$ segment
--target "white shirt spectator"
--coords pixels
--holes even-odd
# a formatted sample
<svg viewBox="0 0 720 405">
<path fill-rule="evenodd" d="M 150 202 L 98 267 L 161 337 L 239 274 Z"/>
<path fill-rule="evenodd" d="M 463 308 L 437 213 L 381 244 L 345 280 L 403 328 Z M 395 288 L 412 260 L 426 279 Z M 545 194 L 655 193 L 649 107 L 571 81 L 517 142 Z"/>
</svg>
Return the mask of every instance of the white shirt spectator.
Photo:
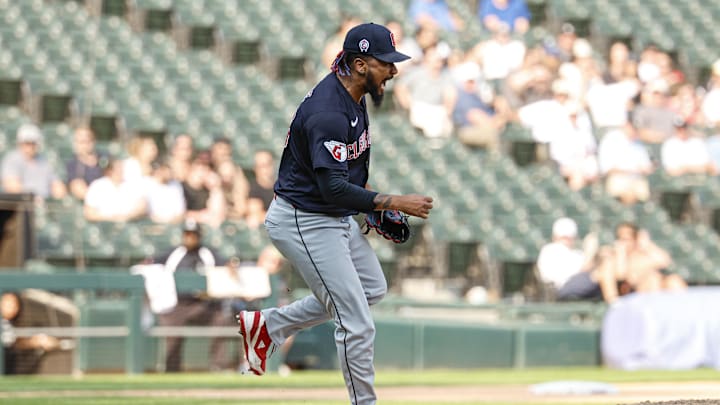
<svg viewBox="0 0 720 405">
<path fill-rule="evenodd" d="M 611 84 L 603 84 L 599 83 L 591 85 L 586 96 L 586 100 L 595 124 L 598 127 L 618 127 L 623 125 L 627 122 L 628 105 L 629 101 L 635 97 L 639 91 L 639 85 L 634 81 L 624 81 Z"/>
<path fill-rule="evenodd" d="M 103 177 L 92 182 L 88 189 L 85 200 L 85 205 L 96 209 L 100 215 L 107 218 L 114 217 L 121 217 L 129 215 L 135 211 L 139 205 L 142 205 L 143 195 L 142 190 L 135 185 L 138 183 L 123 182 L 118 185 L 114 183 L 107 177 Z"/>
<path fill-rule="evenodd" d="M 607 133 L 603 138 L 600 143 L 598 151 L 598 157 L 601 173 L 606 174 L 613 169 L 631 173 L 640 174 L 652 168 L 652 164 L 646 148 L 639 140 L 631 139 L 621 130 L 614 130 Z"/>
<path fill-rule="evenodd" d="M 131 183 L 131 186 L 139 191 L 144 195 L 148 195 L 154 185 L 154 179 L 150 176 L 143 174 L 142 166 L 139 160 L 133 157 L 130 157 L 122 161 L 124 177 L 123 176 L 124 182 Z"/>
<path fill-rule="evenodd" d="M 714 88 L 706 94 L 701 107 L 704 116 L 710 125 L 714 125 L 720 122 L 720 88 Z"/>
<path fill-rule="evenodd" d="M 594 156 L 597 151 L 597 144 L 592 129 L 592 124 L 587 113 L 584 111 L 578 114 L 576 125 L 570 125 L 569 130 L 558 132 L 554 139 L 550 143 L 550 158 L 562 167 L 574 167 L 579 168 L 588 156 Z M 597 174 L 597 163 L 596 161 L 593 174 Z"/>
<path fill-rule="evenodd" d="M 168 223 L 173 222 L 181 218 L 184 214 L 186 210 L 185 199 L 182 186 L 178 181 L 172 180 L 167 183 L 162 183 L 154 179 L 150 179 L 147 195 L 148 207 L 148 214 L 153 221 L 161 223 Z"/>
<path fill-rule="evenodd" d="M 518 116 L 522 125 L 530 129 L 534 140 L 541 143 L 547 143 L 551 142 L 557 137 L 559 133 L 567 133 L 573 131 L 573 126 L 569 119 L 566 108 L 558 101 L 553 98 L 548 100 L 541 100 L 525 105 L 518 110 Z"/>
<path fill-rule="evenodd" d="M 709 152 L 706 143 L 701 139 L 697 137 L 691 137 L 684 139 L 674 136 L 665 141 L 661 148 L 661 159 L 663 167 L 666 171 L 682 171 L 683 168 L 700 166 L 710 164 L 710 159 Z"/>
<path fill-rule="evenodd" d="M 501 79 L 505 78 L 511 72 L 521 67 L 525 56 L 526 48 L 523 42 L 518 40 L 513 39 L 499 40 L 494 38 L 481 43 L 478 50 L 478 56 L 481 61 L 482 69 L 484 78 L 488 80 Z"/>
<path fill-rule="evenodd" d="M 552 242 L 542 247 L 538 257 L 537 266 L 543 281 L 551 283 L 558 289 L 562 287 L 572 276 L 580 272 L 585 259 L 582 250 L 571 248 L 560 242 Z"/>
<path fill-rule="evenodd" d="M 552 283 L 558 290 L 574 275 L 582 271 L 585 260 L 584 253 L 580 250 L 573 247 L 578 232 L 577 225 L 574 220 L 565 217 L 559 219 L 554 222 L 552 230 L 553 241 L 543 246 L 538 256 L 537 265 L 540 276 L 544 282 Z"/>
</svg>

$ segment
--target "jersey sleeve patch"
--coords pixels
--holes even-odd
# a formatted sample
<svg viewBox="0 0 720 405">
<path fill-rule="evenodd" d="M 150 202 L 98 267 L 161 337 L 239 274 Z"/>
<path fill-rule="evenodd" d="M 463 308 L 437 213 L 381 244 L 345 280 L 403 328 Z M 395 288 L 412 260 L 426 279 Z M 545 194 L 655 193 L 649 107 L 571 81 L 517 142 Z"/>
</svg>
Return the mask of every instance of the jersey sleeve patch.
<svg viewBox="0 0 720 405">
<path fill-rule="evenodd" d="M 324 144 L 325 147 L 334 159 L 339 162 L 345 162 L 347 159 L 347 148 L 346 144 L 336 141 L 325 141 Z"/>
</svg>

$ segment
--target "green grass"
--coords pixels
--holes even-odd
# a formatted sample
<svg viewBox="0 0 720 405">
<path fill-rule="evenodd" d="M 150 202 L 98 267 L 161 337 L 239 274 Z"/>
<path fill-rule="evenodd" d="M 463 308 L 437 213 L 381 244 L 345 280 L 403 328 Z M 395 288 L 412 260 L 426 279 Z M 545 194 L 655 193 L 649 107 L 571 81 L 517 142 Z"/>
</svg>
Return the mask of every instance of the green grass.
<svg viewBox="0 0 720 405">
<path fill-rule="evenodd" d="M 269 398 L 273 389 L 308 388 L 342 388 L 344 384 L 339 371 L 311 371 L 307 372 L 294 372 L 289 378 L 271 374 L 262 377 L 246 376 L 235 374 L 147 374 L 135 376 L 122 375 L 91 375 L 75 378 L 68 376 L 12 376 L 0 378 L 0 404 L 27 405 L 49 404 L 54 405 L 109 405 L 130 404 L 134 405 L 195 404 L 238 404 L 238 399 L 215 399 L 183 398 L 183 389 L 208 389 L 212 390 L 235 389 L 267 390 Z M 450 388 L 460 385 L 491 385 L 530 384 L 558 380 L 581 380 L 613 383 L 632 382 L 647 382 L 716 381 L 720 380 L 720 371 L 705 369 L 686 371 L 621 371 L 599 368 L 544 368 L 523 370 L 505 369 L 408 371 L 379 371 L 375 380 L 379 387 L 417 386 L 442 386 Z M 120 391 L 125 390 L 177 390 L 177 395 L 170 397 L 123 397 L 94 391 Z M 340 405 L 346 402 L 324 401 L 241 400 L 242 405 Z M 444 405 L 430 402 L 383 401 L 387 405 Z M 78 391 L 73 397 L 58 396 L 47 398 L 47 391 Z M 483 404 L 488 405 L 514 405 L 507 402 L 453 402 L 453 405 Z M 9 392 L 13 397 L 3 399 Z M 34 398 L 32 392 L 39 392 Z M 613 403 L 609 397 L 607 404 Z"/>
<path fill-rule="evenodd" d="M 261 377 L 233 374 L 196 374 L 192 373 L 170 374 L 148 374 L 133 376 L 120 374 L 100 375 L 88 375 L 77 378 L 69 376 L 12 376 L 0 378 L 0 392 L 24 391 L 79 390 L 133 390 L 210 388 L 215 389 L 244 388 L 314 388 L 343 387 L 343 381 L 340 371 L 309 371 L 305 372 L 294 372 L 289 378 L 271 374 Z M 622 371 L 600 368 L 540 368 L 523 370 L 507 369 L 438 370 L 424 371 L 378 371 L 376 378 L 376 386 L 443 386 L 466 385 L 529 384 L 555 380 L 588 380 L 612 383 L 628 382 L 697 381 L 717 381 L 720 377 L 720 371 L 709 369 L 702 369 L 686 371 Z"/>
</svg>

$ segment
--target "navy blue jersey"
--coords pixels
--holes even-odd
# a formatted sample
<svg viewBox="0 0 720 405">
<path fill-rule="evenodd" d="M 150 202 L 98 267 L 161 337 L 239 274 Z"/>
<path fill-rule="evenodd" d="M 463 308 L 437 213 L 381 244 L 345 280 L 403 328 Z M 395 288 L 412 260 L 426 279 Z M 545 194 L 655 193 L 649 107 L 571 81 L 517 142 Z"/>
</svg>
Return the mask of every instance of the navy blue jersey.
<svg viewBox="0 0 720 405">
<path fill-rule="evenodd" d="M 371 139 L 368 130 L 369 120 L 364 96 L 359 104 L 355 102 L 334 73 L 330 73 L 309 92 L 298 108 L 290 126 L 280 163 L 278 179 L 275 185 L 275 193 L 301 210 L 336 216 L 355 215 L 357 211 L 330 204 L 323 199 L 317 184 L 315 170 L 322 168 L 340 171 L 348 182 L 364 188 L 368 179 L 369 160 Z"/>
</svg>

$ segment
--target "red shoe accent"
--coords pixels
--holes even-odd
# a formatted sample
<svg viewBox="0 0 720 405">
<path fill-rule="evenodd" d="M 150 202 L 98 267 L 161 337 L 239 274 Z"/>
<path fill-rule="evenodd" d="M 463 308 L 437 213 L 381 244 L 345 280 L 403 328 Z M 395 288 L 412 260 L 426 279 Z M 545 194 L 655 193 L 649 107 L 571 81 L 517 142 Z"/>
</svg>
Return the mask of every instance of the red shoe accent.
<svg viewBox="0 0 720 405">
<path fill-rule="evenodd" d="M 257 375 L 263 375 L 266 370 L 266 359 L 273 354 L 277 348 L 270 337 L 266 327 L 264 317 L 261 312 L 257 311 L 253 312 L 247 311 L 242 311 L 238 316 L 240 327 L 240 333 L 243 337 L 243 343 L 250 370 Z"/>
</svg>

